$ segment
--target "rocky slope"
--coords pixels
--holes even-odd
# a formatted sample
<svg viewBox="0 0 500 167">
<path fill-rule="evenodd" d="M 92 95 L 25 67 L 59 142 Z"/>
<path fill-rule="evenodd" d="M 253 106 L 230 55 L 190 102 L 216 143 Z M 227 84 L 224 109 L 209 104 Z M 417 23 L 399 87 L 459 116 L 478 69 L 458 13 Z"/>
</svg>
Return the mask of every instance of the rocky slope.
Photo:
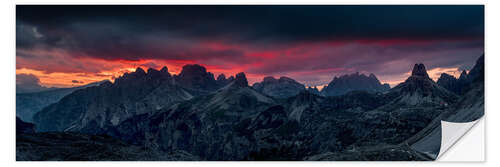
<svg viewBox="0 0 500 167">
<path fill-rule="evenodd" d="M 29 122 L 33 122 L 33 117 L 36 113 L 40 111 L 45 107 L 53 103 L 57 102 L 65 96 L 77 90 L 86 88 L 88 87 L 97 86 L 106 81 L 99 81 L 101 82 L 96 82 L 88 84 L 83 86 L 68 88 L 54 88 L 50 90 L 46 91 L 30 93 L 16 93 L 16 116 L 20 118 L 21 120 Z"/>
<path fill-rule="evenodd" d="M 341 77 L 336 77 L 326 86 L 322 89 L 321 94 L 325 96 L 336 96 L 345 94 L 352 91 L 357 91 L 361 90 L 373 93 L 374 92 L 383 92 L 389 90 L 390 86 L 387 84 L 381 84 L 380 82 L 374 74 L 370 74 L 369 77 L 363 74 L 355 73 L 354 74 L 339 76 Z"/>
<path fill-rule="evenodd" d="M 271 98 L 261 94 L 249 87 L 244 74 L 241 73 L 236 76 L 234 81 L 228 85 L 209 95 L 196 97 L 167 109 L 163 109 L 159 112 L 153 115 L 145 114 L 126 120 L 114 129 L 110 134 L 129 142 L 148 146 L 160 149 L 168 152 L 182 150 L 198 155 L 205 160 L 239 160 L 243 159 L 248 155 L 250 150 L 256 146 L 251 144 L 255 142 L 255 139 L 246 137 L 247 131 L 238 132 L 239 127 L 243 128 L 252 125 L 253 132 L 260 128 L 275 128 L 276 125 L 268 127 L 269 122 L 264 120 L 273 115 L 274 111 L 266 110 L 276 102 Z M 282 115 L 273 118 L 286 119 L 286 115 Z M 262 123 L 255 123 L 262 120 Z M 237 125 L 241 123 L 245 125 Z"/>
<path fill-rule="evenodd" d="M 146 72 L 142 68 L 137 68 L 135 72 L 125 74 L 121 77 L 116 79 L 114 83 L 107 82 L 96 87 L 92 87 L 76 91 L 60 100 L 60 101 L 45 108 L 40 112 L 36 114 L 34 120 L 37 125 L 37 130 L 42 131 L 76 131 L 90 133 L 101 133 L 127 119 L 136 115 L 147 113 L 153 113 L 160 109 L 165 108 L 182 101 L 190 99 L 197 95 L 206 94 L 217 89 L 222 86 L 217 84 L 211 73 L 206 72 L 205 68 L 198 65 L 186 65 L 178 76 L 171 76 L 166 67 L 160 70 L 150 69 Z"/>
</svg>

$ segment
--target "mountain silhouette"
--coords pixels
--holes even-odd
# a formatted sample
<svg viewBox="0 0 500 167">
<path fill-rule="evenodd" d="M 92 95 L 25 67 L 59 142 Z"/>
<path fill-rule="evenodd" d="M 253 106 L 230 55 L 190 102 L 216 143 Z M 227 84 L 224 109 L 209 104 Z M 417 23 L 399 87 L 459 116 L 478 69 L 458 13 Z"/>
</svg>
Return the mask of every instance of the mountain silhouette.
<svg viewBox="0 0 500 167">
<path fill-rule="evenodd" d="M 389 94 L 397 96 L 396 101 L 407 104 L 412 105 L 425 105 L 431 103 L 436 104 L 447 105 L 452 103 L 457 100 L 458 96 L 435 83 L 428 75 L 424 65 L 422 64 L 415 64 L 412 71 L 412 75 L 403 82 L 399 84 L 389 91 Z"/>
<path fill-rule="evenodd" d="M 258 91 L 267 95 L 278 98 L 286 98 L 297 95 L 301 91 L 305 90 L 305 86 L 290 78 L 286 77 L 281 77 L 278 79 L 273 78 L 275 77 L 268 76 L 270 77 L 265 77 L 262 82 L 260 82 L 254 83 L 252 87 Z"/>
<path fill-rule="evenodd" d="M 383 92 L 389 90 L 390 88 L 388 84 L 381 84 L 380 82 L 374 74 L 371 74 L 368 76 L 365 75 L 358 72 L 351 74 L 347 75 L 343 75 L 339 77 L 335 77 L 330 83 L 321 90 L 321 94 L 325 96 L 336 96 L 345 94 L 352 91 L 359 91 L 378 92 Z"/>
</svg>

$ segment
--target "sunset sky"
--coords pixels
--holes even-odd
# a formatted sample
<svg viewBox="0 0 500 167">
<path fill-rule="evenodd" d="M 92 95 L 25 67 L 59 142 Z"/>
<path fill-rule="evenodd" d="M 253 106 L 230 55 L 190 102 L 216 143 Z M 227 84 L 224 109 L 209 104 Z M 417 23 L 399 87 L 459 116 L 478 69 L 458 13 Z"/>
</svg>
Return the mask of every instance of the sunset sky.
<svg viewBox="0 0 500 167">
<path fill-rule="evenodd" d="M 369 74 L 374 73 L 380 80 L 393 86 L 407 78 L 414 63 L 424 63 L 429 71 L 430 76 L 435 79 L 443 72 L 456 75 L 460 74 L 459 70 L 470 70 L 476 59 L 484 53 L 484 6 L 380 6 L 16 6 L 16 75 L 28 75 L 38 78 L 41 85 L 48 87 L 67 87 L 87 84 L 91 82 L 107 79 L 111 80 L 138 67 L 159 69 L 166 65 L 173 74 L 179 73 L 184 64 L 201 64 L 217 76 L 222 72 L 228 76 L 241 72 L 245 72 L 251 84 L 267 76 L 288 76 L 308 86 L 318 86 L 327 84 L 335 76 L 357 72 Z M 18 77 L 16 82 L 32 82 L 24 77 Z"/>
</svg>

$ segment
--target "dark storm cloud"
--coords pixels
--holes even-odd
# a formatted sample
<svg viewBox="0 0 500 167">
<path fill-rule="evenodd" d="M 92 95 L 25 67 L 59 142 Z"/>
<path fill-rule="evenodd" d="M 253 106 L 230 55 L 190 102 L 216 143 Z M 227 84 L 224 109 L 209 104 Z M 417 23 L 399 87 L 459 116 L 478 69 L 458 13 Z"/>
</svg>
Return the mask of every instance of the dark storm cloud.
<svg viewBox="0 0 500 167">
<path fill-rule="evenodd" d="M 366 6 L 343 6 L 338 6 L 18 6 L 17 11 L 18 19 L 39 25 L 45 26 L 52 29 L 77 22 L 103 22 L 124 26 L 133 30 L 137 33 L 164 31 L 169 31 L 196 38 L 232 38 L 228 40 L 315 40 L 321 38 L 333 39 L 346 38 L 449 38 L 477 38 L 483 36 L 484 18 L 483 6 L 479 5 L 455 6 Z"/>
<path fill-rule="evenodd" d="M 360 71 L 372 72 L 378 75 L 393 75 L 407 72 L 413 63 L 424 62 L 429 68 L 444 67 L 452 67 L 469 68 L 476 58 L 483 53 L 484 43 L 484 5 L 461 5 L 403 6 L 395 5 L 347 6 L 343 5 L 331 6 L 162 6 L 32 6 L 17 5 L 16 37 L 18 68 L 48 69 L 44 71 L 90 71 L 95 72 L 102 71 L 104 67 L 82 62 L 81 58 L 95 58 L 108 61 L 121 60 L 185 60 L 225 68 L 244 67 L 245 72 L 262 75 L 283 75 L 293 73 L 297 75 L 309 75 L 322 74 L 317 77 L 302 77 L 300 80 L 322 83 L 333 74 Z M 163 65 L 154 63 L 142 65 L 148 67 L 158 67 Z M 45 62 L 53 67 L 42 64 L 33 62 Z M 303 71 L 316 72 L 304 74 Z M 42 60 L 44 56 L 51 59 Z M 62 58 L 64 62 L 55 61 Z"/>
<path fill-rule="evenodd" d="M 483 6 L 292 6 L 62 6 L 30 6 L 18 5 L 17 10 L 17 47 L 22 49 L 35 47 L 62 48 L 69 50 L 76 56 L 88 56 L 111 60 L 118 59 L 132 60 L 145 59 L 216 59 L 240 63 L 246 61 L 241 50 L 230 49 L 215 50 L 202 46 L 199 42 L 218 42 L 251 46 L 255 49 L 275 49 L 281 46 L 285 47 L 298 42 L 330 40 L 383 39 L 483 39 L 484 19 Z"/>
<path fill-rule="evenodd" d="M 87 39 L 98 46 L 105 46 L 111 42 L 118 40 L 133 40 L 144 35 L 151 35 L 169 38 L 174 37 L 195 40 L 217 40 L 226 42 L 249 43 L 266 47 L 268 43 L 279 42 L 287 43 L 299 41 L 324 40 L 396 38 L 428 39 L 483 38 L 484 19 L 483 6 L 477 6 L 17 6 L 17 14 L 18 22 L 24 22 L 36 26 L 42 31 L 53 34 L 51 39 L 47 39 L 46 43 L 50 45 L 63 44 L 67 38 Z M 91 47 L 84 43 L 82 47 Z M 102 42 L 94 42 L 95 38 Z M 33 39 L 18 39 L 24 41 Z"/>
</svg>

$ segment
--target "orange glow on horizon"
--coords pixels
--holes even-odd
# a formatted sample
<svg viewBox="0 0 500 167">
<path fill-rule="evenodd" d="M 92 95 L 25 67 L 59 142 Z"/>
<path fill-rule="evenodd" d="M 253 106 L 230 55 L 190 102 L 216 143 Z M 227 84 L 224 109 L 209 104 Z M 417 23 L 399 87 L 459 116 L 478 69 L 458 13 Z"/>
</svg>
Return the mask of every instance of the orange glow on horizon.
<svg viewBox="0 0 500 167">
<path fill-rule="evenodd" d="M 121 76 L 127 72 L 133 72 L 138 67 L 133 67 L 129 67 L 100 72 L 98 73 L 61 73 L 63 72 L 46 73 L 42 71 L 24 68 L 16 69 L 16 74 L 32 74 L 38 77 L 42 85 L 48 87 L 71 87 L 85 85 L 90 83 L 104 80 L 108 80 L 114 83 L 114 79 Z M 447 73 L 457 78 L 459 77 L 461 73 L 458 69 L 458 67 L 453 67 L 451 68 L 435 68 L 428 70 L 429 77 L 435 81 L 436 81 L 442 73 Z M 407 77 L 409 77 L 411 72 L 407 72 L 399 77 L 383 80 L 379 80 L 383 83 L 388 83 L 393 87 L 400 83 L 405 81 Z M 245 72 L 241 71 L 226 69 L 208 68 L 207 71 L 214 73 L 215 77 L 222 73 L 226 74 L 226 77 L 233 76 L 239 72 Z M 266 75 L 246 74 L 250 85 L 256 82 L 260 82 Z M 172 66 L 172 71 L 168 66 L 170 74 L 178 74 L 182 68 L 182 66 L 177 66 L 179 67 Z M 327 85 L 315 85 L 320 90 Z M 73 83 L 72 80 L 81 81 L 81 83 Z M 147 70 L 147 67 L 137 66 L 146 70 Z M 309 87 L 314 87 L 314 85 L 305 84 Z M 309 74 L 309 72 L 305 72 Z"/>
<path fill-rule="evenodd" d="M 96 62 L 101 63 L 113 68 L 95 73 L 89 72 L 54 72 L 50 73 L 40 70 L 25 68 L 16 69 L 16 74 L 32 74 L 38 77 L 42 85 L 48 87 L 71 87 L 85 85 L 90 83 L 104 80 L 108 80 L 114 83 L 114 79 L 119 77 L 128 72 L 133 72 L 138 66 L 146 70 L 149 68 L 153 68 L 160 70 L 163 66 L 167 67 L 172 75 L 180 73 L 184 65 L 189 64 L 196 64 L 198 62 L 179 60 L 170 61 L 158 60 L 149 60 L 129 61 L 119 60 L 115 61 L 95 60 L 91 59 L 86 61 Z M 216 77 L 220 74 L 225 74 L 226 77 L 233 76 L 240 72 L 245 72 L 250 85 L 256 82 L 260 82 L 265 77 L 270 75 L 246 73 L 246 69 L 250 67 L 245 65 L 235 67 L 219 65 L 210 65 L 198 63 L 203 66 Z M 303 76 L 314 75 L 320 73 L 331 73 L 346 72 L 346 70 L 350 72 L 355 72 L 354 69 L 334 68 L 326 69 L 304 71 L 299 71 L 287 73 L 282 75 L 295 79 L 293 76 Z M 400 75 L 386 76 L 375 74 L 382 83 L 388 83 L 392 88 L 403 81 L 410 76 L 411 71 L 408 72 Z M 435 82 L 442 73 L 447 73 L 458 78 L 461 72 L 458 69 L 458 67 L 453 67 L 449 68 L 437 68 L 429 69 L 428 74 Z M 307 87 L 316 87 L 321 90 L 327 84 L 316 85 L 307 81 L 303 82 L 299 81 Z M 325 80 L 328 84 L 335 75 L 330 76 L 322 76 L 321 80 Z M 254 66 L 259 66 L 259 62 L 250 65 Z M 273 77 L 280 78 L 279 74 Z M 75 83 L 71 82 L 74 80 L 79 81 Z"/>
</svg>

